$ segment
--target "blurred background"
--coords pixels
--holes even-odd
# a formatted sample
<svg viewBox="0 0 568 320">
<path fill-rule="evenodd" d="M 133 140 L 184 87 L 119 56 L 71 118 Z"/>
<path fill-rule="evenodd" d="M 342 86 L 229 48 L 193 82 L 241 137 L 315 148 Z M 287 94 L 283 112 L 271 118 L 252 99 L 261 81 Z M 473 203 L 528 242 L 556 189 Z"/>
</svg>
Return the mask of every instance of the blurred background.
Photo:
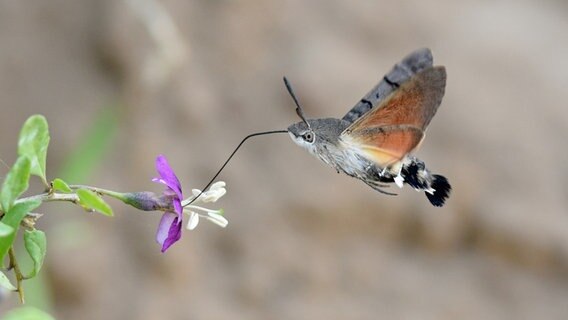
<svg viewBox="0 0 568 320">
<path fill-rule="evenodd" d="M 426 162 L 431 170 L 448 176 L 454 190 L 445 207 L 434 209 L 423 195 L 405 187 L 396 198 L 379 194 L 361 182 L 336 173 L 293 144 L 287 135 L 258 137 L 245 144 L 219 178 L 227 182 L 228 194 L 212 207 L 223 207 L 230 222 L 226 230 L 204 223 L 162 255 L 153 239 L 160 215 L 139 212 L 109 200 L 116 213 L 112 219 L 53 202 L 45 205 L 39 225 L 48 235 L 48 255 L 41 279 L 26 284 L 28 302 L 64 319 L 568 319 L 568 152 L 566 147 L 568 110 L 568 4 L 564 1 L 507 0 L 497 1 L 232 1 L 127 0 L 113 1 L 76 0 L 31 1 L 1 0 L 0 5 L 0 153 L 2 178 L 14 161 L 18 131 L 27 117 L 38 112 L 47 116 L 52 137 L 48 157 L 48 175 L 120 191 L 162 190 L 152 182 L 156 154 L 165 153 L 187 190 L 203 187 L 243 136 L 255 131 L 281 129 L 298 120 L 281 79 L 284 74 L 290 78 L 308 117 L 341 117 L 401 58 L 418 47 L 431 47 L 437 65 L 445 65 L 449 74 L 445 98 L 417 155 Z M 0 315 L 18 304 L 16 295 L 9 295 L 0 306 Z M 42 192 L 36 183 L 29 192 Z"/>
</svg>

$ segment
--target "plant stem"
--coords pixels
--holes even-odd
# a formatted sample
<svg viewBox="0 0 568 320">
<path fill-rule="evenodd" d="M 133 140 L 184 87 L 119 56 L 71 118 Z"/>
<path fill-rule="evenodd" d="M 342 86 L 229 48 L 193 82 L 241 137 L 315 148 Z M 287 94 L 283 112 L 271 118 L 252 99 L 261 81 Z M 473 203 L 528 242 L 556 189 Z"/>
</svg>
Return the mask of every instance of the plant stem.
<svg viewBox="0 0 568 320">
<path fill-rule="evenodd" d="M 16 277 L 17 287 L 17 291 L 19 295 L 19 296 L 20 301 L 23 305 L 25 302 L 24 296 L 23 281 L 25 278 L 20 269 L 14 252 L 13 247 L 10 247 L 9 252 L 10 263 L 10 267 L 13 268 Z"/>
<path fill-rule="evenodd" d="M 77 195 L 73 193 L 57 193 L 44 193 L 28 197 L 17 199 L 16 203 L 22 202 L 30 200 L 39 200 L 43 202 L 60 201 L 76 202 L 79 200 Z M 123 193 L 115 192 L 110 190 L 94 187 L 82 185 L 71 185 L 70 187 L 73 189 L 87 189 L 100 194 L 109 196 L 123 201 L 124 197 Z"/>
<path fill-rule="evenodd" d="M 76 194 L 48 193 L 44 193 L 32 196 L 23 198 L 16 200 L 16 203 L 22 202 L 30 200 L 39 200 L 43 202 L 56 201 L 66 201 L 73 202 L 78 201 L 78 198 Z"/>
<path fill-rule="evenodd" d="M 87 189 L 100 194 L 109 196 L 118 199 L 122 201 L 124 200 L 124 194 L 122 193 L 109 190 L 101 188 L 88 186 L 84 185 L 70 185 L 69 187 L 72 189 Z"/>
</svg>

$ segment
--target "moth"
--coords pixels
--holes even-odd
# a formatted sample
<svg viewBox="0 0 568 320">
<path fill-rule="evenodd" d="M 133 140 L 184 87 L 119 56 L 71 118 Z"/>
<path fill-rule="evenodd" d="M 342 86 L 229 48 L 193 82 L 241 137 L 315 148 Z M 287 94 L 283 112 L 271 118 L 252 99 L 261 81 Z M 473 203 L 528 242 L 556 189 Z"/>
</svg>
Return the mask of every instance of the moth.
<svg viewBox="0 0 568 320">
<path fill-rule="evenodd" d="M 446 72 L 444 66 L 433 66 L 433 58 L 430 49 L 424 48 L 412 52 L 398 63 L 346 114 L 340 119 L 333 118 L 307 119 L 288 81 L 284 78 L 286 86 L 296 105 L 296 112 L 302 120 L 289 126 L 287 131 L 295 143 L 337 171 L 360 180 L 379 192 L 390 195 L 395 194 L 384 189 L 393 183 L 400 188 L 405 184 L 419 191 L 423 191 L 432 205 L 442 207 L 449 196 L 452 187 L 443 175 L 432 174 L 421 160 L 411 155 L 417 149 L 424 138 L 426 129 L 436 113 L 444 95 L 446 82 Z"/>
</svg>

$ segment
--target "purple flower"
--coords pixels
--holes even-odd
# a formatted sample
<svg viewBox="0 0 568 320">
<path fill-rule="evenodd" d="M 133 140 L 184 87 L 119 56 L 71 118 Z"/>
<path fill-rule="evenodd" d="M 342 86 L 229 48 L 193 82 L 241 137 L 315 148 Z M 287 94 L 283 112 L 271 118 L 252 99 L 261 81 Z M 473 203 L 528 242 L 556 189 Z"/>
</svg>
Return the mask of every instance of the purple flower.
<svg viewBox="0 0 568 320">
<path fill-rule="evenodd" d="M 166 185 L 166 189 L 163 193 L 164 197 L 171 200 L 171 205 L 173 211 L 165 211 L 160 221 L 156 236 L 156 240 L 162 247 L 160 252 L 165 252 L 168 248 L 181 238 L 182 218 L 183 208 L 181 204 L 181 200 L 183 197 L 180 183 L 177 177 L 169 165 L 167 160 L 163 155 L 159 155 L 156 160 L 156 169 L 159 175 L 160 176 L 151 180 Z"/>
</svg>

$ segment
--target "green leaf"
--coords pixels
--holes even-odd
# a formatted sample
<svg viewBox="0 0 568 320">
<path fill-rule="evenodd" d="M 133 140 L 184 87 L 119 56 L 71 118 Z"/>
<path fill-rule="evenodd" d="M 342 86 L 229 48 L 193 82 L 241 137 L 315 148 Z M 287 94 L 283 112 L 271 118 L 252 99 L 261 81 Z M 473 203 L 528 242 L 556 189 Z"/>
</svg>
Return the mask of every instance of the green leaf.
<svg viewBox="0 0 568 320">
<path fill-rule="evenodd" d="M 10 170 L 7 175 L 0 191 L 0 203 L 4 211 L 5 212 L 9 211 L 16 199 L 24 192 L 28 189 L 30 173 L 30 160 L 24 156 L 20 156 Z"/>
<path fill-rule="evenodd" d="M 0 262 L 3 260 L 10 247 L 11 247 L 16 235 L 18 229 L 22 220 L 27 214 L 41 205 L 41 200 L 28 200 L 26 201 L 18 202 L 7 212 L 5 214 L 1 221 L 4 224 L 12 228 L 14 232 L 4 237 L 0 238 Z"/>
<path fill-rule="evenodd" d="M 53 180 L 52 185 L 53 189 L 56 190 L 68 193 L 72 192 L 72 190 L 66 182 L 61 179 L 57 178 Z"/>
<path fill-rule="evenodd" d="M 96 193 L 86 189 L 78 189 L 77 194 L 79 198 L 79 202 L 88 209 L 92 209 L 104 214 L 108 216 L 113 216 L 113 213 L 111 207 L 98 195 Z"/>
<path fill-rule="evenodd" d="M 21 156 L 27 156 L 31 161 L 31 174 L 39 176 L 47 186 L 46 173 L 46 158 L 48 146 L 50 139 L 47 122 L 44 116 L 40 115 L 34 115 L 28 118 L 21 129 L 18 144 L 18 154 Z"/>
<path fill-rule="evenodd" d="M 39 272 L 42 266 L 46 253 L 46 237 L 44 232 L 39 230 L 34 230 L 30 231 L 26 230 L 24 233 L 24 243 L 25 247 L 33 262 L 34 266 L 32 272 L 26 277 L 31 278 L 36 276 Z"/>
<path fill-rule="evenodd" d="M 16 287 L 12 285 L 12 284 L 5 274 L 1 271 L 0 272 L 0 287 L 2 287 L 6 289 L 11 291 L 15 291 L 16 289 Z"/>
<path fill-rule="evenodd" d="M 27 307 L 22 307 L 12 310 L 5 315 L 1 320 L 55 320 L 55 318 L 45 312 L 33 307 L 29 307 L 25 306 Z"/>
<path fill-rule="evenodd" d="M 0 238 L 8 236 L 14 232 L 14 228 L 0 221 Z"/>
</svg>

